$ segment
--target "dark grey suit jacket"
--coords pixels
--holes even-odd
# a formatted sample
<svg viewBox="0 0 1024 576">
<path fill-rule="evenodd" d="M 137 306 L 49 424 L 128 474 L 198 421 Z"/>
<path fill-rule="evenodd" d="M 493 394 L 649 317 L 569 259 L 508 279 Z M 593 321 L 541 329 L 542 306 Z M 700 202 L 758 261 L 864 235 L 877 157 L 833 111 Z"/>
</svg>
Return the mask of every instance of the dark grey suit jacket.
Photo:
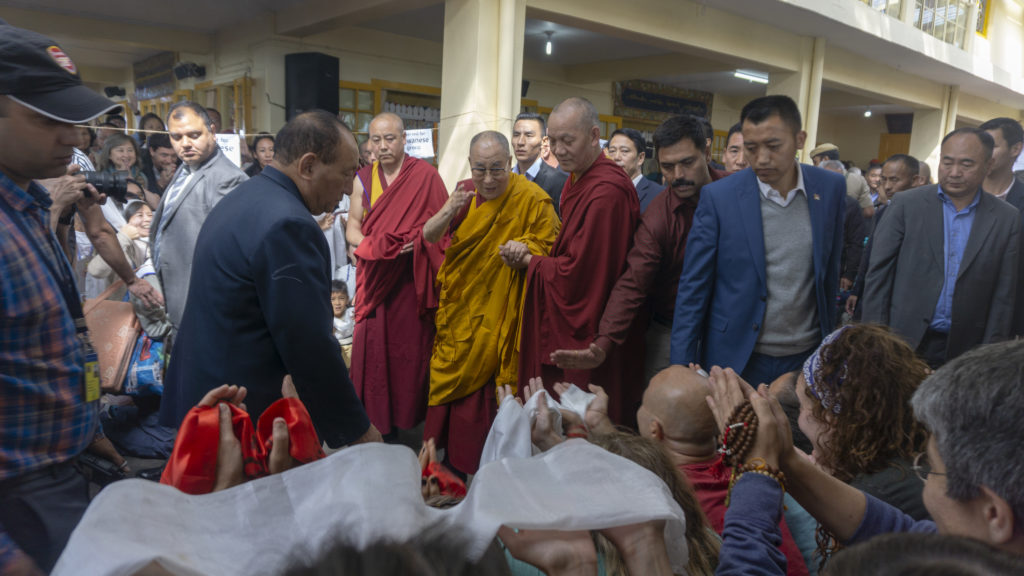
<svg viewBox="0 0 1024 576">
<path fill-rule="evenodd" d="M 916 349 L 930 324 L 944 283 L 944 263 L 945 259 L 943 206 L 935 184 L 902 192 L 893 199 L 876 229 L 865 286 L 863 316 L 864 321 L 886 324 L 903 337 Z M 1005 340 L 1011 336 L 1018 280 L 1021 222 L 1020 213 L 1010 205 L 982 192 L 954 289 L 951 325 L 947 346 L 947 358 L 951 359 L 977 345 Z"/>
<path fill-rule="evenodd" d="M 560 195 L 568 178 L 568 174 L 558 169 L 552 167 L 542 160 L 536 178 L 532 181 L 546 191 L 552 199 L 556 213 L 560 213 Z"/>
<path fill-rule="evenodd" d="M 165 208 L 169 196 L 165 192 L 155 213 L 151 226 L 151 246 L 159 250 L 157 274 L 162 286 L 168 316 L 175 328 L 180 327 L 188 293 L 193 255 L 200 230 L 207 216 L 219 200 L 241 183 L 249 178 L 225 156 L 218 148 L 214 156 L 194 171 L 192 179 L 170 209 Z M 183 162 L 168 187 L 168 191 L 187 168 Z M 155 241 L 159 230 L 161 239 L 159 248 Z"/>
<path fill-rule="evenodd" d="M 650 203 L 665 187 L 645 177 L 641 177 L 640 181 L 636 186 L 638 197 L 640 204 L 641 213 L 645 212 Z"/>
<path fill-rule="evenodd" d="M 1005 198 L 1007 202 L 1019 210 L 1022 216 L 1022 242 L 1024 242 L 1024 182 L 1019 178 L 1015 178 L 1013 185 Z M 1019 282 L 1017 297 L 1017 310 L 1015 314 L 1014 325 L 1014 335 L 1024 337 L 1024 282 Z M 1021 255 L 1020 274 L 1024 278 L 1024 246 L 1022 246 Z"/>
</svg>

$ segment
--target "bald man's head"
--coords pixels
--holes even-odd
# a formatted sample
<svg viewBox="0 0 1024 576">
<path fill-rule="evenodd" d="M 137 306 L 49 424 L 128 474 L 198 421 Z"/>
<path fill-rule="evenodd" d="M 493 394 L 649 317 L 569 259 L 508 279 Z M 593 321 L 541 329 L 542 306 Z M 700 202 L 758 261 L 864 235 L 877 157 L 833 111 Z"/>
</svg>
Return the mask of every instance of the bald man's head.
<svg viewBox="0 0 1024 576">
<path fill-rule="evenodd" d="M 577 177 L 581 176 L 601 154 L 599 116 L 593 104 L 584 98 L 573 97 L 565 100 L 556 106 L 550 114 L 548 124 L 548 134 L 551 150 L 558 160 L 561 169 L 571 172 Z"/>
<path fill-rule="evenodd" d="M 600 127 L 600 121 L 598 112 L 595 106 L 587 99 L 580 97 L 570 97 L 560 103 L 552 110 L 551 115 L 572 114 L 581 129 L 588 130 L 593 127 Z"/>
<path fill-rule="evenodd" d="M 398 116 L 392 113 L 383 113 L 376 116 L 371 122 L 369 129 L 369 140 L 378 161 L 386 171 L 395 170 L 401 167 L 405 155 L 404 150 L 406 141 L 403 120 Z"/>
<path fill-rule="evenodd" d="M 714 453 L 716 446 L 717 426 L 713 415 L 706 402 L 709 391 L 707 378 L 686 367 L 675 365 L 662 371 L 652 378 L 643 398 L 643 403 L 636 414 L 641 435 L 652 437 L 667 443 L 670 449 L 687 456 L 706 458 Z"/>
</svg>

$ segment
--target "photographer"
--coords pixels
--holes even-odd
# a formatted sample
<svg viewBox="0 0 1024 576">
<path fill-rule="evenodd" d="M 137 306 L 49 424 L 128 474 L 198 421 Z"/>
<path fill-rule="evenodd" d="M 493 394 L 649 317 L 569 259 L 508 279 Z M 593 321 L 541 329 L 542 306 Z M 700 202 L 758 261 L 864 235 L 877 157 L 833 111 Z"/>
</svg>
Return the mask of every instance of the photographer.
<svg viewBox="0 0 1024 576">
<path fill-rule="evenodd" d="M 81 217 L 86 232 L 97 253 L 126 285 L 131 293 L 142 301 L 147 308 L 155 308 L 163 305 L 163 297 L 147 283 L 137 278 L 132 265 L 126 257 L 116 236 L 117 232 L 107 221 L 100 206 L 107 197 L 86 182 L 86 176 L 76 164 L 70 164 L 64 176 L 37 181 L 49 192 L 53 203 L 50 209 L 50 225 L 69 260 L 74 260 L 74 251 L 68 244 L 68 228 L 76 211 Z"/>
<path fill-rule="evenodd" d="M 0 270 L 0 397 L 5 408 L 0 416 L 0 574 L 41 574 L 51 569 L 88 504 L 88 485 L 77 467 L 78 458 L 97 438 L 99 388 L 95 353 L 86 327 L 72 269 L 50 228 L 57 215 L 74 202 L 91 220 L 104 196 L 86 185 L 78 167 L 67 168 L 80 137 L 75 127 L 117 106 L 84 86 L 74 63 L 50 38 L 0 22 Z M 35 180 L 51 178 L 52 193 Z M 121 252 L 111 229 L 112 251 Z"/>
</svg>

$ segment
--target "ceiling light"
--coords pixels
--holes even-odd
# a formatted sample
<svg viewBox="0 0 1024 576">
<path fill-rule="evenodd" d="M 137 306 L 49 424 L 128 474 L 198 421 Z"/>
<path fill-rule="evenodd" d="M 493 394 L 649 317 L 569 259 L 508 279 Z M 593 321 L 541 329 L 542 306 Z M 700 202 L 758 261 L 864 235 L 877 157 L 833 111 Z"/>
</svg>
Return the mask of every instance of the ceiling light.
<svg viewBox="0 0 1024 576">
<path fill-rule="evenodd" d="M 864 115 L 865 118 L 869 118 L 872 116 L 872 112 L 869 107 L 865 110 Z"/>
<path fill-rule="evenodd" d="M 768 73 L 759 72 L 754 70 L 744 69 L 738 69 L 734 72 L 734 76 L 737 78 L 748 80 L 748 81 L 762 84 L 769 84 L 769 77 Z"/>
<path fill-rule="evenodd" d="M 552 43 L 551 38 L 553 34 L 553 31 L 546 31 L 545 33 L 547 37 L 546 45 L 545 49 L 546 55 L 552 55 Z"/>
</svg>

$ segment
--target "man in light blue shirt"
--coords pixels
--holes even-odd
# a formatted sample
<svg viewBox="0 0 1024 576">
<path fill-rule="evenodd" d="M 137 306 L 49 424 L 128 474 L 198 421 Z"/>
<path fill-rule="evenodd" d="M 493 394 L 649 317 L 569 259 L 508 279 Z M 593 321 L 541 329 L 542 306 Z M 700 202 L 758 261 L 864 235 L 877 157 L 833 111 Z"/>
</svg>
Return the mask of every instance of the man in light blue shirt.
<svg viewBox="0 0 1024 576">
<path fill-rule="evenodd" d="M 962 128 L 949 133 L 942 142 L 938 175 L 939 185 L 924 186 L 900 193 L 894 198 L 876 227 L 863 298 L 863 320 L 885 324 L 902 336 L 933 369 L 977 345 L 1009 339 L 1019 291 L 1018 277 L 1021 222 L 1019 212 L 1008 204 L 982 192 L 982 184 L 992 163 L 993 139 L 987 132 L 973 128 Z"/>
<path fill-rule="evenodd" d="M 974 221 L 975 212 L 979 201 L 979 194 L 975 193 L 969 205 L 965 208 L 959 209 L 952 199 L 944 192 L 940 183 L 937 194 L 942 201 L 943 213 L 943 236 L 945 270 L 943 287 L 930 325 L 931 329 L 948 334 L 951 323 L 954 290 L 968 240 Z"/>
</svg>

